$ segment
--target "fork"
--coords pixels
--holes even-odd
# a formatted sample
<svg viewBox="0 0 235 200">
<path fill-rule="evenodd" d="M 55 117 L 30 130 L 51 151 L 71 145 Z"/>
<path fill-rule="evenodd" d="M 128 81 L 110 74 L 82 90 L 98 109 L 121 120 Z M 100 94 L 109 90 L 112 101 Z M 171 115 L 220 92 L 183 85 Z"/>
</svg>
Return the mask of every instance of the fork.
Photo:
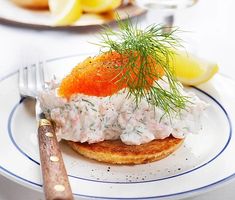
<svg viewBox="0 0 235 200">
<path fill-rule="evenodd" d="M 45 89 L 44 72 L 43 73 L 44 62 L 38 62 L 37 64 L 20 67 L 19 72 L 19 89 L 21 97 L 35 99 L 36 101 L 36 119 L 38 123 L 38 137 L 41 169 L 43 181 L 43 187 L 46 200 L 72 200 L 73 198 L 66 170 L 64 164 L 63 160 L 56 137 L 52 121 L 48 120 L 43 113 L 40 107 L 40 103 L 38 99 L 38 94 L 41 90 Z"/>
</svg>

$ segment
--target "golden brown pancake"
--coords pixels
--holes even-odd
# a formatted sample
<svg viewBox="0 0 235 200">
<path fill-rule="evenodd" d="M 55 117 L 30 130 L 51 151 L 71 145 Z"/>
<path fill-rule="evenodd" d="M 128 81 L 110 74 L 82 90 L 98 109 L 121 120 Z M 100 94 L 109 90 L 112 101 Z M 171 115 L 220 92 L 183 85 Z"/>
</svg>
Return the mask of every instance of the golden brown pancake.
<svg viewBox="0 0 235 200">
<path fill-rule="evenodd" d="M 18 5 L 26 8 L 35 9 L 47 9 L 48 7 L 48 0 L 11 0 Z"/>
<path fill-rule="evenodd" d="M 109 140 L 91 144 L 85 143 L 75 142 L 69 141 L 68 143 L 75 151 L 84 156 L 88 158 L 103 162 L 114 164 L 126 164 L 130 165 L 135 164 L 140 164 L 147 163 L 155 161 L 162 159 L 166 157 L 172 153 L 177 149 L 178 149 L 183 142 L 183 139 L 178 139 L 170 136 L 168 138 L 160 140 L 154 140 L 148 143 L 139 145 L 127 145 L 121 142 L 121 140 Z"/>
</svg>

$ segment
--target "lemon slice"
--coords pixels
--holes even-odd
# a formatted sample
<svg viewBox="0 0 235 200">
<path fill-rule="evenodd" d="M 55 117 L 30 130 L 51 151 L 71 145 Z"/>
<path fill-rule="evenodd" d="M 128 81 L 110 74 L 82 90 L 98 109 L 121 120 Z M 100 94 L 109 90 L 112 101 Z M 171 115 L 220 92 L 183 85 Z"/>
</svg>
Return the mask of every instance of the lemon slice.
<svg viewBox="0 0 235 200">
<path fill-rule="evenodd" d="M 207 81 L 213 77 L 218 71 L 219 68 L 217 64 L 200 59 L 192 55 L 180 52 L 177 52 L 174 57 L 173 61 L 174 63 L 173 65 L 175 69 L 175 73 L 177 78 L 182 84 L 187 85 L 191 85 L 193 86 L 198 85 Z"/>
<path fill-rule="evenodd" d="M 122 0 L 81 0 L 82 8 L 83 11 L 93 13 L 101 13 L 113 10 L 120 6 L 122 2 Z"/>
<path fill-rule="evenodd" d="M 69 25 L 73 24 L 73 23 L 79 19 L 82 13 L 81 5 L 81 1 L 79 0 L 49 0 L 48 5 L 49 3 L 49 8 L 52 13 L 55 17 L 54 22 L 54 24 L 58 26 Z"/>
</svg>

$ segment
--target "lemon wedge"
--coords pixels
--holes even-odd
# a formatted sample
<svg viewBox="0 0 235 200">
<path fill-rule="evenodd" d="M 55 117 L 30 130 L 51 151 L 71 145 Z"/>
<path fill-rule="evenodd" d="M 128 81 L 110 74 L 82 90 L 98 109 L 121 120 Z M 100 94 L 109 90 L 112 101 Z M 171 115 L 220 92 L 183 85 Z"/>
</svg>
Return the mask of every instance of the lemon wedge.
<svg viewBox="0 0 235 200">
<path fill-rule="evenodd" d="M 113 10 L 120 6 L 122 2 L 122 0 L 81 0 L 82 8 L 83 11 L 93 13 L 101 13 Z"/>
<path fill-rule="evenodd" d="M 59 26 L 70 25 L 77 21 L 80 17 L 82 13 L 81 5 L 81 1 L 79 0 L 49 0 L 48 2 L 50 10 L 55 17 L 54 22 L 55 25 Z"/>
<path fill-rule="evenodd" d="M 171 64 L 174 66 L 175 72 L 177 78 L 182 84 L 195 86 L 208 81 L 210 79 L 217 73 L 219 68 L 217 64 L 215 63 L 206 61 L 196 57 L 192 55 L 181 52 L 177 52 L 174 56 L 173 62 L 175 63 Z"/>
</svg>

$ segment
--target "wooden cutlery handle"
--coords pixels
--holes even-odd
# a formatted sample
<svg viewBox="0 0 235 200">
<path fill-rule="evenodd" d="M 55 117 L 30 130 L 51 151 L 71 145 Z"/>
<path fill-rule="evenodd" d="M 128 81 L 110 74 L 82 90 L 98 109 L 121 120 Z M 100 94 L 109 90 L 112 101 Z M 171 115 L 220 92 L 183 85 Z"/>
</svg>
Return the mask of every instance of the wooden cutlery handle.
<svg viewBox="0 0 235 200">
<path fill-rule="evenodd" d="M 67 173 L 64 164 L 60 149 L 55 135 L 54 128 L 52 124 L 49 120 L 45 119 L 40 119 L 38 128 L 39 148 L 40 153 L 41 167 L 43 179 L 43 184 L 46 200 L 72 200 L 73 198 L 72 193 L 68 179 Z"/>
</svg>

